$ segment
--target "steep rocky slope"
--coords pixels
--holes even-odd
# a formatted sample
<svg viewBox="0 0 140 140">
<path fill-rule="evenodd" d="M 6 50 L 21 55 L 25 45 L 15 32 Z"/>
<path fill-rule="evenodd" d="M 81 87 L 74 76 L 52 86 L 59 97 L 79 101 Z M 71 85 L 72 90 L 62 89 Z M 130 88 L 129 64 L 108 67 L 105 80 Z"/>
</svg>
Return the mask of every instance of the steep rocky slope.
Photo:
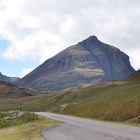
<svg viewBox="0 0 140 140">
<path fill-rule="evenodd" d="M 62 90 L 66 88 L 83 86 L 91 84 L 97 83 L 108 80 L 112 80 L 119 79 L 128 75 L 134 72 L 134 70 L 131 66 L 129 61 L 129 57 L 124 53 L 118 49 L 110 45 L 103 43 L 95 36 L 90 36 L 90 37 L 83 41 L 77 44 L 66 49 L 55 56 L 51 58 L 45 62 L 29 74 L 23 78 L 18 82 L 18 85 L 25 87 L 29 87 L 42 91 L 53 91 Z"/>
</svg>

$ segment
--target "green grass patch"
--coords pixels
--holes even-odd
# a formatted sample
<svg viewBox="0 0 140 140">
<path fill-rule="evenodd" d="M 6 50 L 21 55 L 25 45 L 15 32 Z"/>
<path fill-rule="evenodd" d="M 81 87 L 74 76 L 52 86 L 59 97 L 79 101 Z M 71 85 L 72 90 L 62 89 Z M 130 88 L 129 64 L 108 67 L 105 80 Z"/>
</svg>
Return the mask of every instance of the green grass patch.
<svg viewBox="0 0 140 140">
<path fill-rule="evenodd" d="M 38 118 L 40 119 L 31 122 L 20 124 L 22 125 L 18 125 L 4 128 L 0 130 L 0 140 L 43 140 L 45 139 L 41 136 L 40 132 L 41 128 L 46 128 L 52 125 L 58 124 L 57 123 L 57 122 L 46 118 L 40 117 Z"/>
<path fill-rule="evenodd" d="M 0 128 L 2 128 L 15 125 L 19 125 L 24 123 L 31 122 L 37 120 L 38 120 L 38 116 L 36 114 L 32 113 L 31 113 L 26 112 L 24 113 L 19 116 L 18 115 L 18 114 L 7 113 L 1 112 L 0 115 L 1 115 L 0 122 Z M 17 112 L 12 112 L 15 113 Z"/>
</svg>

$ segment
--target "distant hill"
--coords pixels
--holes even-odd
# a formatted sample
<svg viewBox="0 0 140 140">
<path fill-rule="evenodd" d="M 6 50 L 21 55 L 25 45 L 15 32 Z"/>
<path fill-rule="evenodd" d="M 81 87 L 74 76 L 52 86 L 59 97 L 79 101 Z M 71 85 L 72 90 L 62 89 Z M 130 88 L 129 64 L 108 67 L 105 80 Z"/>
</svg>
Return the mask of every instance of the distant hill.
<svg viewBox="0 0 140 140">
<path fill-rule="evenodd" d="M 95 36 L 90 36 L 90 37 L 81 42 L 66 49 L 55 56 L 51 58 L 45 62 L 33 71 L 20 80 L 19 79 L 18 85 L 22 86 L 23 87 L 28 87 L 41 91 L 57 91 L 73 87 L 78 87 L 85 86 L 97 83 L 108 80 L 114 80 L 122 78 L 134 72 L 135 71 L 131 66 L 129 61 L 129 57 L 124 53 L 118 49 L 110 45 L 103 43 Z"/>
<path fill-rule="evenodd" d="M 32 96 L 37 94 L 37 92 L 30 89 L 20 88 L 18 88 L 18 87 L 14 85 L 4 81 L 0 81 L 0 100 L 5 99 L 13 99 L 21 97 L 27 97 Z"/>
<path fill-rule="evenodd" d="M 17 82 L 20 78 L 16 77 L 10 77 L 3 75 L 0 71 L 0 81 L 7 81 L 5 82 L 13 83 Z"/>
</svg>

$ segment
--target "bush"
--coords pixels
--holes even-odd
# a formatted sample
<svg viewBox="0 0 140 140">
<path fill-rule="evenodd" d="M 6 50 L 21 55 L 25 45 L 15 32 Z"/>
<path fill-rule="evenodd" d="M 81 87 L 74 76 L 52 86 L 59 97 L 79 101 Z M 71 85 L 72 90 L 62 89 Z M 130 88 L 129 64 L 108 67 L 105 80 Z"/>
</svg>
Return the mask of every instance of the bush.
<svg viewBox="0 0 140 140">
<path fill-rule="evenodd" d="M 21 122 L 23 121 L 15 119 L 13 120 L 2 120 L 1 118 L 0 123 L 0 128 L 5 128 L 3 127 L 11 126 L 19 124 L 23 123 Z"/>
<path fill-rule="evenodd" d="M 5 117 L 9 115 L 9 113 L 7 112 L 0 112 L 0 119 Z"/>
<path fill-rule="evenodd" d="M 38 116 L 36 114 L 32 113 L 29 113 L 27 112 L 25 113 L 18 118 L 24 121 L 24 122 L 28 122 L 36 120 L 38 120 Z"/>
</svg>

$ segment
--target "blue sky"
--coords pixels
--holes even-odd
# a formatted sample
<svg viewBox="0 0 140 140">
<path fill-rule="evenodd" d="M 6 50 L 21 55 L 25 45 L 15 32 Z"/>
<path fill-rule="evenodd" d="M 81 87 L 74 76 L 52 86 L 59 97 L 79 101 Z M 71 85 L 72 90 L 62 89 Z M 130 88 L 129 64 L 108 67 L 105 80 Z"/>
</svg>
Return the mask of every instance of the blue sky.
<svg viewBox="0 0 140 140">
<path fill-rule="evenodd" d="M 130 56 L 130 60 L 132 65 L 135 69 L 140 69 L 140 38 L 139 40 L 140 32 L 140 1 L 136 0 L 69 0 L 4 0 L 0 0 L 0 67 L 0 72 L 6 75 L 11 76 L 23 76 L 25 75 L 39 65 L 49 58 L 53 56 L 67 47 L 77 43 L 78 42 L 83 40 L 89 36 L 94 35 L 98 37 L 101 41 L 115 46 Z"/>
<path fill-rule="evenodd" d="M 33 59 L 30 59 L 26 60 L 28 59 L 18 60 L 11 60 L 7 59 L 1 55 L 0 62 L 0 70 L 3 74 L 8 76 L 12 76 L 16 77 L 17 76 L 21 77 L 25 75 L 24 74 L 26 74 L 32 70 L 34 69 L 42 63 L 38 61 Z M 10 46 L 10 42 L 2 39 L 0 41 L 0 50 L 1 54 Z M 25 70 L 25 73 L 24 72 Z"/>
<path fill-rule="evenodd" d="M 22 72 L 25 72 L 23 71 L 27 69 L 26 68 L 30 69 L 28 70 L 36 68 L 39 64 L 39 62 L 34 60 L 9 60 L 2 56 L 2 55 L 5 49 L 6 50 L 10 45 L 10 41 L 4 40 L 5 39 L 0 39 L 0 51 L 1 55 L 0 60 L 0 70 L 3 74 L 8 76 L 12 76 L 16 77 L 17 76 L 22 76 Z"/>
</svg>

